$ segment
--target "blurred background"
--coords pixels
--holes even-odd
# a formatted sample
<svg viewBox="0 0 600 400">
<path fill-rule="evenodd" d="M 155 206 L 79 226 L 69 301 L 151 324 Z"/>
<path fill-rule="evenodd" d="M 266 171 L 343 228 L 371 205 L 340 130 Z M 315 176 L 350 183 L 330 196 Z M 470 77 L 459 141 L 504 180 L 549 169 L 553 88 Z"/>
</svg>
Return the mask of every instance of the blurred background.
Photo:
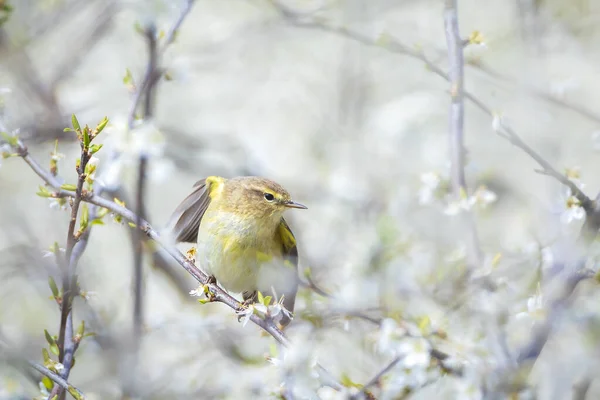
<svg viewBox="0 0 600 400">
<path fill-rule="evenodd" d="M 495 118 L 469 102 L 465 103 L 466 174 L 483 261 L 475 273 L 489 277 L 498 287 L 492 294 L 462 280 L 466 264 L 463 222 L 448 196 L 450 84 L 430 67 L 448 73 L 443 1 L 337 0 L 196 0 L 173 41 L 159 61 L 165 72 L 156 87 L 154 118 L 140 128 L 152 153 L 146 199 L 148 221 L 159 230 L 196 181 L 209 175 L 260 175 L 280 183 L 309 210 L 289 212 L 287 218 L 299 243 L 301 277 L 309 272 L 313 283 L 332 296 L 324 297 L 307 287 L 301 290 L 289 336 L 295 345 L 282 362 L 272 340 L 251 323 L 243 327 L 230 309 L 221 304 L 200 305 L 189 293 L 198 284 L 167 256 L 145 257 L 144 331 L 139 364 L 133 377 L 128 374 L 126 337 L 131 330 L 133 256 L 129 226 L 110 222 L 93 228 L 90 243 L 78 266 L 79 283 L 88 296 L 75 301 L 74 318 L 97 334 L 82 341 L 69 381 L 93 399 L 121 399 L 127 382 L 137 385 L 137 398 L 279 398 L 284 387 L 293 389 L 285 398 L 344 398 L 368 382 L 399 353 L 404 357 L 372 390 L 376 398 L 481 398 L 498 365 L 530 338 L 537 321 L 548 315 L 541 275 L 567 242 L 577 237 L 584 216 L 567 203 L 568 193 L 559 183 L 534 171 L 538 167 L 530 157 L 495 132 L 499 117 L 553 166 L 578 181 L 592 199 L 600 189 L 600 175 L 596 173 L 600 143 L 599 78 L 600 0 L 463 0 L 458 3 L 459 27 L 465 40 L 465 89 L 495 113 Z M 188 1 L 96 0 L 0 0 L 0 119 L 8 132 L 18 133 L 36 159 L 47 168 L 58 138 L 59 176 L 74 184 L 79 147 L 72 132 L 63 132 L 74 112 L 81 123 L 94 126 L 106 115 L 111 122 L 98 139 L 105 146 L 98 154 L 98 183 L 119 187 L 128 206 L 134 203 L 136 138 L 127 127 L 137 82 L 142 80 L 149 56 L 141 28 L 154 21 L 162 38 L 180 17 Z M 49 274 L 59 280 L 54 258 L 43 255 L 55 241 L 64 249 L 70 212 L 35 194 L 42 182 L 21 159 L 0 159 L 0 341 L 26 359 L 42 362 L 45 329 L 57 335 L 61 316 L 47 285 Z M 596 398 L 599 390 L 589 376 L 598 365 L 599 311 L 594 283 L 585 283 L 559 323 L 525 383 L 503 394 L 539 399 Z M 38 377 L 3 361 L 0 365 L 0 399 L 41 397 Z M 465 367 L 461 377 L 444 371 L 429 352 L 432 345 Z M 346 387 L 337 391 L 321 386 L 313 371 L 316 360 Z M 589 391 L 577 391 L 582 380 Z M 594 254 L 586 265 L 593 268 Z"/>
</svg>

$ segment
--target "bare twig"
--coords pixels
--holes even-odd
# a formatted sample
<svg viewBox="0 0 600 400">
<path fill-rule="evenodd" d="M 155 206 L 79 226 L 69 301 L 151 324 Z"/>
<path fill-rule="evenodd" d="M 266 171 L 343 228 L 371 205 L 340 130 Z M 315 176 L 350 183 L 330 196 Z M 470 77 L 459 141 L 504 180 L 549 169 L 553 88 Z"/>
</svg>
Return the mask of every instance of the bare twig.
<svg viewBox="0 0 600 400">
<path fill-rule="evenodd" d="M 558 277 L 555 279 L 564 279 L 560 284 L 558 292 L 548 306 L 546 318 L 538 325 L 534 329 L 529 340 L 515 352 L 517 355 L 512 365 L 502 365 L 495 371 L 502 378 L 498 380 L 487 390 L 493 393 L 522 388 L 526 381 L 527 376 L 518 372 L 523 368 L 529 368 L 538 358 L 547 343 L 554 328 L 558 323 L 572 300 L 572 296 L 579 283 L 594 276 L 594 272 L 584 268 L 580 265 L 576 271 L 570 273 L 565 277 Z"/>
<path fill-rule="evenodd" d="M 364 385 L 359 393 L 351 397 L 351 400 L 357 400 L 361 399 L 366 398 L 368 389 L 378 384 L 383 376 L 389 372 L 393 368 L 405 357 L 401 356 L 397 356 L 387 365 L 374 376 L 369 382 Z"/>
<path fill-rule="evenodd" d="M 451 165 L 451 178 L 454 200 L 459 202 L 468 196 L 464 170 L 465 166 L 464 131 L 464 61 L 462 41 L 459 33 L 457 5 L 457 0 L 446 0 L 445 5 L 444 20 L 450 68 L 449 78 L 451 86 L 450 90 L 451 100 L 449 124 L 449 137 Z M 472 214 L 465 210 L 462 216 L 465 224 L 466 245 L 468 253 L 468 264 L 471 271 L 480 266 L 482 258 L 476 226 Z"/>
<path fill-rule="evenodd" d="M 78 389 L 70 384 L 64 379 L 62 377 L 43 366 L 34 362 L 30 361 L 28 363 L 31 367 L 47 377 L 57 384 L 60 387 L 64 390 L 70 393 L 75 399 L 80 400 L 85 399 L 84 394 Z"/>
<path fill-rule="evenodd" d="M 133 99 L 128 118 L 128 123 L 129 129 L 132 129 L 134 125 L 137 109 L 148 87 L 152 81 L 160 77 L 160 72 L 155 63 L 153 66 L 150 62 L 147 67 L 143 79 L 138 87 Z M 156 48 L 157 53 L 155 55 L 157 60 L 163 56 L 170 44 L 172 44 L 185 18 L 190 12 L 195 0 L 188 0 L 182 9 L 178 18 L 170 29 L 166 36 L 164 44 L 160 49 Z"/>
</svg>

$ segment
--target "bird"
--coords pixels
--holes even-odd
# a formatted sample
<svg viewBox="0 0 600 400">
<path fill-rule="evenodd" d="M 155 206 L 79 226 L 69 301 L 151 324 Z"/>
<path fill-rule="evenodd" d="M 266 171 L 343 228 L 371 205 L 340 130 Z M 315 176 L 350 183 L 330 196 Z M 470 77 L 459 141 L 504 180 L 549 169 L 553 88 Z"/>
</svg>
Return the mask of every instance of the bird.
<svg viewBox="0 0 600 400">
<path fill-rule="evenodd" d="M 245 305 L 256 302 L 259 290 L 263 296 L 270 296 L 274 299 L 283 299 L 281 303 L 289 313 L 293 313 L 298 285 L 298 253 L 296 239 L 283 215 L 287 209 L 308 209 L 305 205 L 293 201 L 288 191 L 272 180 L 254 176 L 245 176 L 228 179 L 217 176 L 210 176 L 195 183 L 192 192 L 177 207 L 166 225 L 177 243 L 196 243 L 196 262 L 228 292 L 242 293 Z M 279 323 L 282 328 L 289 324 L 291 317 L 282 312 Z"/>
</svg>

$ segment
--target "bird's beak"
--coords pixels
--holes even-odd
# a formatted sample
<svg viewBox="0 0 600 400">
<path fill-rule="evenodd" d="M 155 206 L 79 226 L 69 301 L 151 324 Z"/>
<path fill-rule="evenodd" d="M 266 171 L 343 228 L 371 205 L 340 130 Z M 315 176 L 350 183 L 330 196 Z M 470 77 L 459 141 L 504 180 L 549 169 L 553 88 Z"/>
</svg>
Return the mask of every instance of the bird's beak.
<svg viewBox="0 0 600 400">
<path fill-rule="evenodd" d="M 290 200 L 290 201 L 284 203 L 284 206 L 289 208 L 306 209 L 308 208 L 304 205 Z"/>
</svg>

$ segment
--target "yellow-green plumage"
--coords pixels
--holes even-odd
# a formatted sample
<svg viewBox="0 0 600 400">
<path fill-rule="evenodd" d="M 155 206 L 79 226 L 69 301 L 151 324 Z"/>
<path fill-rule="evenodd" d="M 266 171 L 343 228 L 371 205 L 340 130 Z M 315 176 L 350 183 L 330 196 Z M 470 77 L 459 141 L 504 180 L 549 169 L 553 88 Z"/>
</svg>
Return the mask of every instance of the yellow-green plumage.
<svg viewBox="0 0 600 400">
<path fill-rule="evenodd" d="M 235 292 L 243 292 L 245 299 L 252 298 L 257 290 L 266 295 L 284 296 L 284 305 L 289 311 L 293 311 L 297 286 L 297 254 L 296 241 L 292 232 L 283 218 L 284 211 L 288 208 L 306 208 L 292 201 L 288 192 L 275 182 L 258 177 L 241 177 L 228 180 L 220 177 L 209 177 L 198 182 L 193 193 L 186 198 L 174 213 L 171 225 L 177 241 L 188 242 L 197 242 L 197 263 L 210 274 L 214 276 L 225 289 Z"/>
</svg>

